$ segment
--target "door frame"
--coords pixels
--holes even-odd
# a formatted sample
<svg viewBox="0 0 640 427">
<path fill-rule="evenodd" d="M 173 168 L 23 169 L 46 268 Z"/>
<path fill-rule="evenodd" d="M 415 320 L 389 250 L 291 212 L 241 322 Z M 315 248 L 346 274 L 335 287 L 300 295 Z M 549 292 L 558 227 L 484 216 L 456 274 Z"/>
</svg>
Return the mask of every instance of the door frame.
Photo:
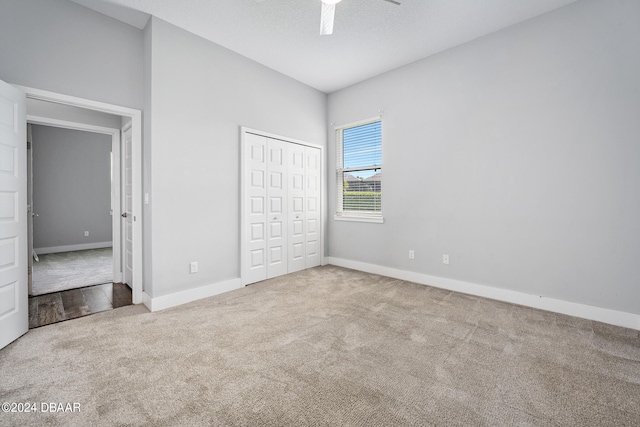
<svg viewBox="0 0 640 427">
<path fill-rule="evenodd" d="M 325 265 L 325 241 L 326 219 L 326 172 L 325 168 L 326 162 L 324 146 L 263 131 L 241 126 L 240 129 L 240 275 L 242 286 L 246 286 L 247 282 L 245 276 L 245 267 L 249 261 L 245 253 L 246 243 L 245 219 L 247 206 L 245 200 L 246 195 L 245 188 L 245 138 L 248 133 L 268 138 L 275 139 L 304 146 L 315 148 L 320 150 L 321 166 L 320 164 L 321 176 L 320 199 L 320 237 L 321 265 Z"/>
<path fill-rule="evenodd" d="M 119 219 L 121 190 L 120 167 L 119 155 L 120 153 L 120 130 L 116 128 L 112 128 L 67 121 L 32 115 L 27 114 L 27 123 L 67 129 L 97 133 L 111 136 L 112 144 L 112 156 L 113 160 L 111 198 L 112 214 L 113 267 L 113 282 L 122 282 L 121 251 L 121 225 Z M 32 234 L 29 239 L 33 238 Z"/>
<path fill-rule="evenodd" d="M 132 135 L 132 151 L 133 183 L 132 194 L 133 204 L 132 208 L 133 214 L 133 266 L 132 303 L 137 304 L 142 303 L 143 285 L 143 257 L 142 224 L 143 218 L 142 211 L 143 207 L 142 202 L 142 112 L 139 110 L 73 96 L 17 85 L 12 85 L 25 92 L 27 98 L 67 105 L 116 115 L 131 119 Z M 29 115 L 26 120 L 35 123 L 32 119 L 39 119 Z M 120 205 L 120 201 L 114 204 L 114 208 Z M 113 217 L 120 218 L 118 211 Z M 120 129 L 116 129 L 119 139 Z"/>
</svg>

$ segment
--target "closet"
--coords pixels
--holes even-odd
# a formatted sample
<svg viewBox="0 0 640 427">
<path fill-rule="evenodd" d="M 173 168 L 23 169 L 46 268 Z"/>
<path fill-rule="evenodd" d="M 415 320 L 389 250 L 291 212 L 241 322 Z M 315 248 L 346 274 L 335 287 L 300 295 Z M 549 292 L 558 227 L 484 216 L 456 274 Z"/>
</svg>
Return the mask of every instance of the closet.
<svg viewBox="0 0 640 427">
<path fill-rule="evenodd" d="M 320 265 L 321 259 L 321 148 L 256 134 L 245 131 L 242 146 L 242 239 L 241 246 L 242 277 L 244 285 Z"/>
</svg>

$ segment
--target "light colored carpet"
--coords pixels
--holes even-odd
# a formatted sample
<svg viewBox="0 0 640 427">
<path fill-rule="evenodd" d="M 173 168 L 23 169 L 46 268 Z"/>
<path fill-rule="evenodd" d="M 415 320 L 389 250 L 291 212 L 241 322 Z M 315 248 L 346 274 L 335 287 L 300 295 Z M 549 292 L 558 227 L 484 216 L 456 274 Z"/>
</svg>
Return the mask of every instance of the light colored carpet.
<svg viewBox="0 0 640 427">
<path fill-rule="evenodd" d="M 0 425 L 283 426 L 327 425 L 344 426 L 505 425 L 640 426 L 640 339 L 637 331 L 569 317 L 335 267 L 329 266 L 311 269 L 168 310 L 149 314 L 143 306 L 131 306 L 36 329 L 0 351 L 0 402 L 79 402 L 80 413 L 34 414 L 0 413 Z"/>
<path fill-rule="evenodd" d="M 32 295 L 39 295 L 71 289 L 111 282 L 113 278 L 113 255 L 112 248 L 95 249 L 39 255 L 40 262 L 34 261 L 32 276 L 33 280 Z"/>
</svg>

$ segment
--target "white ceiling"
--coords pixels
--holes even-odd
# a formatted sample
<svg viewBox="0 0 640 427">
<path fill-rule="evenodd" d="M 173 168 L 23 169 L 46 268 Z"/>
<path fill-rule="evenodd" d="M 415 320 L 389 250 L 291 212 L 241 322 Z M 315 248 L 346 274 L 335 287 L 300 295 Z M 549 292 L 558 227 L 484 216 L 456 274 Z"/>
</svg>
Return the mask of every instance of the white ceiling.
<svg viewBox="0 0 640 427">
<path fill-rule="evenodd" d="M 144 28 L 149 16 L 152 15 L 214 42 L 324 92 L 329 93 L 390 70 L 572 3 L 577 0 L 400 0 L 403 5 L 397 6 L 382 0 L 344 0 L 336 5 L 334 35 L 319 36 L 321 0 L 71 0 L 77 3 L 140 28 Z"/>
</svg>

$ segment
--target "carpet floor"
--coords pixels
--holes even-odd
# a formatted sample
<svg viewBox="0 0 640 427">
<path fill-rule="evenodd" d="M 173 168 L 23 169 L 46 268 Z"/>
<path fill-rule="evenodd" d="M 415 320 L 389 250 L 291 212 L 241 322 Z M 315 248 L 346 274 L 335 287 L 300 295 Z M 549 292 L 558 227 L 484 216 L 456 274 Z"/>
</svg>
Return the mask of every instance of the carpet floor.
<svg viewBox="0 0 640 427">
<path fill-rule="evenodd" d="M 585 426 L 589 425 L 640 426 L 640 332 L 327 265 L 259 283 L 241 289 L 151 314 L 142 306 L 131 306 L 35 329 L 0 351 L 0 402 L 37 403 L 37 413 L 0 413 L 0 425 L 259 426 L 286 426 L 323 425 L 347 426 L 504 425 Z M 41 403 L 79 404 L 79 412 L 42 412 Z"/>
<path fill-rule="evenodd" d="M 33 276 L 32 295 L 40 295 L 55 292 L 111 282 L 113 278 L 113 255 L 112 248 L 95 249 L 39 255 L 39 262 L 33 261 Z"/>
</svg>

